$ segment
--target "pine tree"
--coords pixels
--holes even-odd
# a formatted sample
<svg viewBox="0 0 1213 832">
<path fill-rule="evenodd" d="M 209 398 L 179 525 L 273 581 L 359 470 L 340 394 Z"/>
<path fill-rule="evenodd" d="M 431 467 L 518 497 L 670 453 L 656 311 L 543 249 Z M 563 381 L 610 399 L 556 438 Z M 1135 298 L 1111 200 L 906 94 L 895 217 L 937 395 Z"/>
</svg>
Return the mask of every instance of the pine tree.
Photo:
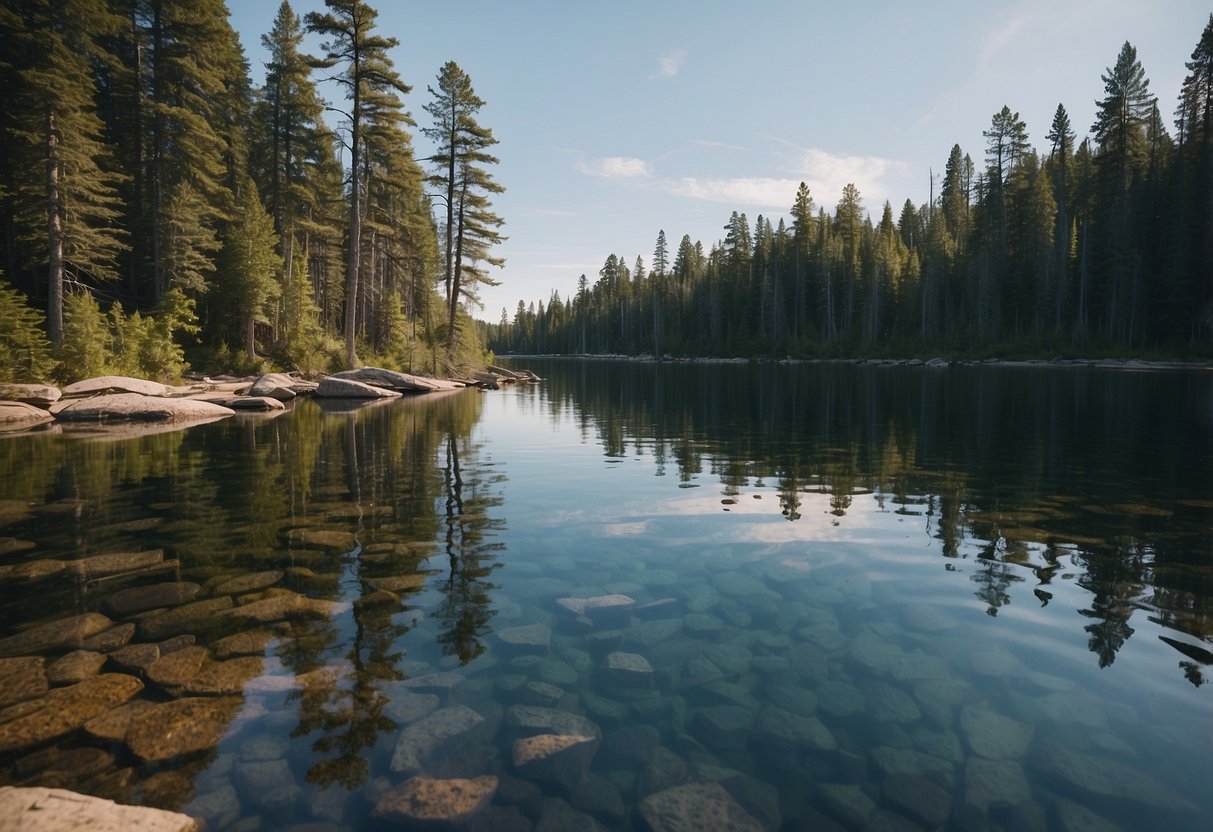
<svg viewBox="0 0 1213 832">
<path fill-rule="evenodd" d="M 351 106 L 347 113 L 350 159 L 349 210 L 344 317 L 345 359 L 346 365 L 353 368 L 357 364 L 356 345 L 361 257 L 361 235 L 365 194 L 363 175 L 365 96 L 369 93 L 384 93 L 390 89 L 405 95 L 411 89 L 399 77 L 386 51 L 398 45 L 397 39 L 372 35 L 378 13 L 360 0 L 326 0 L 327 13 L 308 13 L 305 19 L 309 30 L 330 39 L 323 44 L 326 56 L 314 64 L 327 68 L 342 64 L 344 68 L 335 79 L 344 89 Z"/>
<path fill-rule="evenodd" d="M 262 205 L 252 180 L 247 180 L 241 189 L 235 215 L 226 228 L 217 260 L 217 283 L 222 289 L 222 301 L 236 321 L 241 344 L 246 360 L 251 363 L 256 360 L 255 327 L 258 322 L 268 322 L 272 305 L 281 292 L 278 274 L 281 270 L 282 262 L 277 250 L 278 241 L 273 226 L 273 221 Z"/>
<path fill-rule="evenodd" d="M 492 254 L 492 248 L 505 239 L 498 231 L 504 221 L 492 211 L 490 195 L 503 192 L 504 188 L 493 180 L 486 167 L 499 161 L 487 150 L 497 143 L 490 129 L 482 127 L 476 120 L 476 115 L 485 102 L 475 93 L 469 76 L 454 61 L 448 61 L 438 74 L 438 88 L 428 87 L 433 100 L 424 106 L 434 122 L 423 131 L 435 144 L 435 152 L 431 159 L 436 169 L 427 181 L 440 188 L 446 203 L 446 220 L 442 232 L 447 313 L 447 367 L 452 370 L 459 339 L 458 310 L 463 298 L 476 302 L 476 284 L 495 285 L 483 266 L 502 266 L 505 261 Z"/>
<path fill-rule="evenodd" d="M 30 306 L 22 293 L 0 277 L 0 381 L 22 383 L 44 382 L 48 380 L 55 367 L 50 344 L 43 333 L 44 316 Z"/>
<path fill-rule="evenodd" d="M 117 276 L 117 257 L 125 249 L 125 235 L 113 226 L 120 212 L 117 191 L 123 177 L 116 169 L 110 147 L 103 140 L 104 129 L 93 100 L 95 65 L 115 62 L 100 42 L 121 24 L 103 4 L 86 0 L 29 0 L 16 6 L 16 50 L 25 60 L 17 74 L 20 86 L 15 107 L 6 117 L 8 132 L 22 145 L 16 155 L 17 187 L 24 203 L 24 233 L 41 241 L 42 256 L 37 258 L 47 266 L 48 338 L 57 345 L 62 337 L 64 285 L 70 281 L 114 280 Z"/>
</svg>

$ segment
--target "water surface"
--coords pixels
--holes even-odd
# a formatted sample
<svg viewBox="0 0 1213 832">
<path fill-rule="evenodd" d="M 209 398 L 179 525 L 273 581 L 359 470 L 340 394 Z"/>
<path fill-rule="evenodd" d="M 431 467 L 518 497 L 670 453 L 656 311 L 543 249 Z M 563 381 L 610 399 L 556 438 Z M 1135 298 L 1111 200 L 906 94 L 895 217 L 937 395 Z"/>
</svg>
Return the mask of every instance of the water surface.
<svg viewBox="0 0 1213 832">
<path fill-rule="evenodd" d="M 185 431 L 130 438 L 28 435 L 0 440 L 0 673 L 9 673 L 0 721 L 0 782 L 53 785 L 200 814 L 213 828 L 375 827 L 374 806 L 409 776 L 499 777 L 497 796 L 470 822 L 479 828 L 645 828 L 640 801 L 684 783 L 714 783 L 766 829 L 837 828 L 1206 828 L 1210 811 L 1213 529 L 1213 378 L 1208 373 L 989 367 L 936 369 L 839 365 L 673 365 L 533 360 L 544 383 L 358 408 L 302 401 L 280 418 L 239 417 Z M 110 717 L 120 702 L 51 736 L 17 739 L 38 708 L 59 707 L 99 673 L 139 677 L 141 713 L 171 718 L 167 703 L 193 702 L 215 733 L 180 751 Z M 556 771 L 515 763 L 516 743 L 533 734 L 582 732 L 595 739 Z M 483 721 L 393 768 L 401 737 L 462 705 Z M 627 595 L 623 611 L 574 616 L 566 599 Z M 16 684 L 23 656 L 40 656 L 51 694 Z M 48 643 L 27 635 L 75 615 L 89 629 Z"/>
</svg>

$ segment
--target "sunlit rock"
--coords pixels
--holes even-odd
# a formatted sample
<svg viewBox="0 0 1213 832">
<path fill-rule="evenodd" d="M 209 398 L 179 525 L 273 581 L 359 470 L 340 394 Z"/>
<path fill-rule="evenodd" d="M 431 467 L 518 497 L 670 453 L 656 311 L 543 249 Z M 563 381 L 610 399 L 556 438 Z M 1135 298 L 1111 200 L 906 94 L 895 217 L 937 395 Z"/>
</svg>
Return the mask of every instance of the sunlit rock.
<svg viewBox="0 0 1213 832">
<path fill-rule="evenodd" d="M 493 798 L 498 786 L 498 777 L 485 775 L 471 779 L 455 778 L 442 780 L 423 777 L 413 777 L 382 796 L 372 812 L 372 817 L 407 824 L 452 826 L 463 824 L 485 808 Z"/>
<path fill-rule="evenodd" d="M 50 411 L 60 422 L 145 422 L 178 423 L 205 422 L 233 415 L 233 409 L 198 400 L 174 398 L 125 392 L 80 398 L 65 398 L 51 406 Z"/>
<path fill-rule="evenodd" d="M 163 384 L 143 379 L 111 375 L 85 379 L 66 386 L 61 391 L 62 398 L 91 397 L 103 394 L 128 393 L 146 396 L 166 396 L 171 390 Z"/>
<path fill-rule="evenodd" d="M 136 678 L 123 674 L 103 674 L 68 687 L 52 689 L 38 703 L 41 707 L 0 725 L 0 753 L 16 750 L 60 737 L 78 728 L 95 717 L 127 701 L 143 688 L 143 684 Z"/>
<path fill-rule="evenodd" d="M 188 582 L 168 582 L 128 588 L 113 593 L 105 597 L 105 606 L 109 612 L 117 616 L 125 616 L 155 608 L 175 606 L 192 600 L 201 590 L 200 584 Z"/>
<path fill-rule="evenodd" d="M 580 735 L 538 734 L 514 740 L 512 747 L 512 763 L 522 777 L 533 780 L 547 781 L 569 791 L 585 776 L 600 743 L 599 737 Z"/>
<path fill-rule="evenodd" d="M 54 417 L 47 410 L 29 403 L 17 401 L 0 400 L 0 431 L 15 430 L 22 430 L 42 423 L 51 421 Z"/>
<path fill-rule="evenodd" d="M 620 651 L 613 651 L 606 656 L 599 671 L 600 677 L 607 688 L 628 689 L 636 688 L 647 689 L 653 688 L 654 670 L 648 660 L 642 655 Z"/>
<path fill-rule="evenodd" d="M 51 663 L 46 669 L 46 678 L 53 685 L 75 684 L 98 674 L 106 661 L 106 657 L 101 653 L 85 650 L 78 650 L 67 654 Z"/>
<path fill-rule="evenodd" d="M 640 815 L 653 832 L 762 832 L 763 827 L 739 805 L 723 787 L 717 783 L 675 786 L 645 797 L 639 804 Z"/>
<path fill-rule="evenodd" d="M 105 741 L 123 741 L 132 724 L 145 712 L 152 708 L 156 707 L 155 703 L 142 699 L 135 699 L 120 705 L 84 723 L 84 731 L 94 738 Z"/>
<path fill-rule="evenodd" d="M 207 664 L 191 679 L 185 685 L 185 693 L 192 695 L 215 696 L 240 694 L 248 682 L 262 675 L 264 664 L 262 656 L 245 656 Z"/>
<path fill-rule="evenodd" d="M 301 392 L 309 392 L 315 389 L 315 383 L 297 379 L 283 373 L 270 373 L 258 377 L 248 389 L 246 395 L 256 397 L 270 397 L 280 401 L 288 401 L 295 398 Z"/>
<path fill-rule="evenodd" d="M 161 652 L 159 646 L 155 644 L 142 643 L 140 644 L 128 645 L 109 654 L 107 660 L 115 669 L 136 675 L 145 675 L 149 667 L 160 658 Z"/>
<path fill-rule="evenodd" d="M 583 616 L 591 622 L 593 626 L 603 628 L 622 627 L 629 626 L 636 601 L 628 595 L 618 593 L 588 598 L 557 598 L 557 605 L 567 612 L 575 616 Z"/>
<path fill-rule="evenodd" d="M 117 650 L 128 644 L 136 631 L 136 624 L 128 622 L 116 626 L 88 638 L 81 644 L 84 649 L 107 653 Z"/>
<path fill-rule="evenodd" d="M 359 399 L 375 399 L 398 398 L 402 395 L 399 392 L 378 387 L 355 380 L 337 378 L 330 376 L 320 381 L 314 395 L 318 398 Z"/>
<path fill-rule="evenodd" d="M 264 654 L 267 648 L 279 638 L 275 633 L 267 629 L 256 629 L 241 632 L 219 639 L 211 644 L 212 653 L 216 659 L 226 659 L 241 656 L 260 656 Z"/>
<path fill-rule="evenodd" d="M 81 647 L 84 640 L 111 627 L 113 622 L 105 616 L 98 613 L 84 613 L 37 626 L 17 634 L 0 639 L 0 657 L 25 655 Z"/>
<path fill-rule="evenodd" d="M 126 743 L 133 753 L 145 762 L 156 762 L 170 759 L 177 756 L 214 747 L 229 725 L 239 712 L 242 700 L 238 697 L 225 698 L 187 698 L 157 705 L 140 715 L 127 732 Z"/>
<path fill-rule="evenodd" d="M 22 657 L 16 658 L 0 659 L 0 708 L 5 708 L 12 704 L 42 696 L 48 689 L 48 680 L 45 665 L 45 660 L 41 657 Z"/>
<path fill-rule="evenodd" d="M 62 394 L 58 388 L 49 385 L 37 384 L 0 383 L 0 400 L 7 402 L 19 402 L 35 406 L 39 408 L 45 408 L 59 400 Z"/>
<path fill-rule="evenodd" d="M 177 692 L 198 674 L 203 664 L 209 657 L 209 649 L 195 645 L 159 657 L 146 668 L 146 678 L 151 682 L 172 692 Z"/>
<path fill-rule="evenodd" d="M 197 832 L 199 825 L 193 818 L 183 814 L 149 807 L 121 805 L 112 801 L 57 788 L 0 786 L 0 817 L 5 819 L 6 827 L 25 832 L 61 832 L 65 830 L 86 829 L 90 832 L 127 832 L 138 829 L 142 832 Z"/>
<path fill-rule="evenodd" d="M 394 748 L 390 766 L 392 771 L 409 775 L 422 771 L 430 758 L 454 751 L 462 744 L 476 736 L 477 730 L 486 720 L 479 714 L 462 704 L 437 710 L 406 727 L 399 737 Z"/>
</svg>

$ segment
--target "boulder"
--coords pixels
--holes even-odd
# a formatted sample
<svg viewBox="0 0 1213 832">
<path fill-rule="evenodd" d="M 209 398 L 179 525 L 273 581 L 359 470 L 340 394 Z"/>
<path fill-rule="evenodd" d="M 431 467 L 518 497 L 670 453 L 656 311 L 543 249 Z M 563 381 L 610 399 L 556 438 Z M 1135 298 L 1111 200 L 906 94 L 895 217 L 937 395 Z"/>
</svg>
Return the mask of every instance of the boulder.
<svg viewBox="0 0 1213 832">
<path fill-rule="evenodd" d="M 65 387 L 61 391 L 62 398 L 68 398 L 129 393 L 144 396 L 159 397 L 166 396 L 172 391 L 166 385 L 147 380 L 121 376 L 102 376 L 79 381 Z"/>
<path fill-rule="evenodd" d="M 478 729 L 485 720 L 480 714 L 462 704 L 437 710 L 406 727 L 398 738 L 393 753 L 390 766 L 392 771 L 412 775 L 422 771 L 430 759 L 456 749 L 476 734 Z"/>
<path fill-rule="evenodd" d="M 28 403 L 15 401 L 3 400 L 0 404 L 0 430 L 18 430 L 52 420 L 53 416 L 48 411 Z"/>
<path fill-rule="evenodd" d="M 298 393 L 295 388 L 296 380 L 286 374 L 280 373 L 269 373 L 261 376 L 254 381 L 250 388 L 246 391 L 246 395 L 259 398 L 264 397 L 272 398 L 279 401 L 288 401 L 294 399 Z"/>
<path fill-rule="evenodd" d="M 80 648 L 84 640 L 111 627 L 113 622 L 105 616 L 98 613 L 84 613 L 37 626 L 20 633 L 0 639 L 0 657 L 26 655 L 72 648 Z"/>
<path fill-rule="evenodd" d="M 128 392 L 98 395 L 85 398 L 62 399 L 51 407 L 51 411 L 60 422 L 113 422 L 117 421 L 179 423 L 191 423 L 211 421 L 233 415 L 234 411 L 229 408 L 198 400 L 162 397 Z"/>
<path fill-rule="evenodd" d="M 123 674 L 102 674 L 75 685 L 51 690 L 44 698 L 35 702 L 39 707 L 0 725 L 0 753 L 21 749 L 60 737 L 80 727 L 97 716 L 127 701 L 144 687 L 137 678 Z"/>
<path fill-rule="evenodd" d="M 415 776 L 389 791 L 380 798 L 371 816 L 409 825 L 457 825 L 466 822 L 483 809 L 492 799 L 498 787 L 498 777 L 485 775 L 470 779 L 455 778 L 442 780 Z"/>
<path fill-rule="evenodd" d="M 143 832 L 198 832 L 199 823 L 187 815 L 155 808 L 117 804 L 110 800 L 56 788 L 0 786 L 0 818 L 4 818 L 3 828 L 33 832 L 59 832 L 63 830 L 86 829 L 92 832 L 127 832 L 134 829 Z"/>
<path fill-rule="evenodd" d="M 184 754 L 211 748 L 217 745 L 225 730 L 239 712 L 243 701 L 240 697 L 220 698 L 187 698 L 156 705 L 142 713 L 137 720 L 133 720 L 126 736 L 126 743 L 133 753 L 145 762 L 159 762 Z"/>
<path fill-rule="evenodd" d="M 520 775 L 527 779 L 549 781 L 570 792 L 586 775 L 600 742 L 599 737 L 578 735 L 539 734 L 515 740 L 512 747 L 512 761 Z"/>
<path fill-rule="evenodd" d="M 595 627 L 605 628 L 626 627 L 631 623 L 632 612 L 636 604 L 635 600 L 625 594 L 613 594 L 586 598 L 559 598 L 556 603 L 565 611 L 575 616 L 587 618 Z"/>
<path fill-rule="evenodd" d="M 238 411 L 264 412 L 285 410 L 285 406 L 281 400 L 270 396 L 249 396 L 217 393 L 198 396 L 196 400 L 206 402 Z"/>
<path fill-rule="evenodd" d="M 102 654 L 94 651 L 84 650 L 76 650 L 58 659 L 46 668 L 46 677 L 49 682 L 56 685 L 75 684 L 98 674 L 106 661 L 106 657 Z"/>
<path fill-rule="evenodd" d="M 461 386 L 444 380 L 427 378 L 381 368 L 365 367 L 334 373 L 331 378 L 355 381 L 390 390 L 405 392 L 429 392 L 439 390 L 457 389 Z"/>
<path fill-rule="evenodd" d="M 61 391 L 57 388 L 49 385 L 35 384 L 0 383 L 0 400 L 19 402 L 33 405 L 39 408 L 45 408 L 57 401 L 61 398 Z"/>
<path fill-rule="evenodd" d="M 546 655 L 550 649 L 551 631 L 545 624 L 535 624 L 505 628 L 496 633 L 503 649 L 511 655 L 531 654 Z"/>
<path fill-rule="evenodd" d="M 702 783 L 677 786 L 646 796 L 640 803 L 640 814 L 653 832 L 762 832 L 763 826 L 744 810 L 719 783 Z"/>
<path fill-rule="evenodd" d="M 330 376 L 321 380 L 315 392 L 315 396 L 319 398 L 362 399 L 395 398 L 400 397 L 401 393 L 353 380 L 337 378 Z"/>
</svg>

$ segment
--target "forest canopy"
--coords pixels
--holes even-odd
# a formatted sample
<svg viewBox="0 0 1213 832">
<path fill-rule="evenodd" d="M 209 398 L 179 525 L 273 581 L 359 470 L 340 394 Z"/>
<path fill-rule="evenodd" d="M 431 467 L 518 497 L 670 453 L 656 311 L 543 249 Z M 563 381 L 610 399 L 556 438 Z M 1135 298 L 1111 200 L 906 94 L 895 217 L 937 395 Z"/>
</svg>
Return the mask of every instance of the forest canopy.
<svg viewBox="0 0 1213 832">
<path fill-rule="evenodd" d="M 191 367 L 212 372 L 251 372 L 272 367 L 314 372 L 372 362 L 399 369 L 450 374 L 471 363 L 484 362 L 484 347 L 469 324 L 477 283 L 492 280 L 485 266 L 501 263 L 490 251 L 503 220 L 491 211 L 491 195 L 503 191 L 487 170 L 497 161 L 482 150 L 496 141 L 471 115 L 483 102 L 453 61 L 437 71 L 435 103 L 448 96 L 442 80 L 458 72 L 463 81 L 455 94 L 480 104 L 461 114 L 453 164 L 416 157 L 410 131 L 418 125 L 404 102 L 412 87 L 398 76 L 388 52 L 399 44 L 376 30 L 376 11 L 361 0 L 326 0 L 326 11 L 301 17 L 284 1 L 260 39 L 268 55 L 264 85 L 257 86 L 223 0 L 14 0 L 0 7 L 0 348 L 10 356 L 0 367 L 5 380 L 70 380 L 83 373 L 123 372 L 174 379 Z M 449 179 L 469 209 L 439 222 L 430 201 Z M 313 35 L 322 43 L 318 56 L 303 52 L 304 36 Z"/>
</svg>

